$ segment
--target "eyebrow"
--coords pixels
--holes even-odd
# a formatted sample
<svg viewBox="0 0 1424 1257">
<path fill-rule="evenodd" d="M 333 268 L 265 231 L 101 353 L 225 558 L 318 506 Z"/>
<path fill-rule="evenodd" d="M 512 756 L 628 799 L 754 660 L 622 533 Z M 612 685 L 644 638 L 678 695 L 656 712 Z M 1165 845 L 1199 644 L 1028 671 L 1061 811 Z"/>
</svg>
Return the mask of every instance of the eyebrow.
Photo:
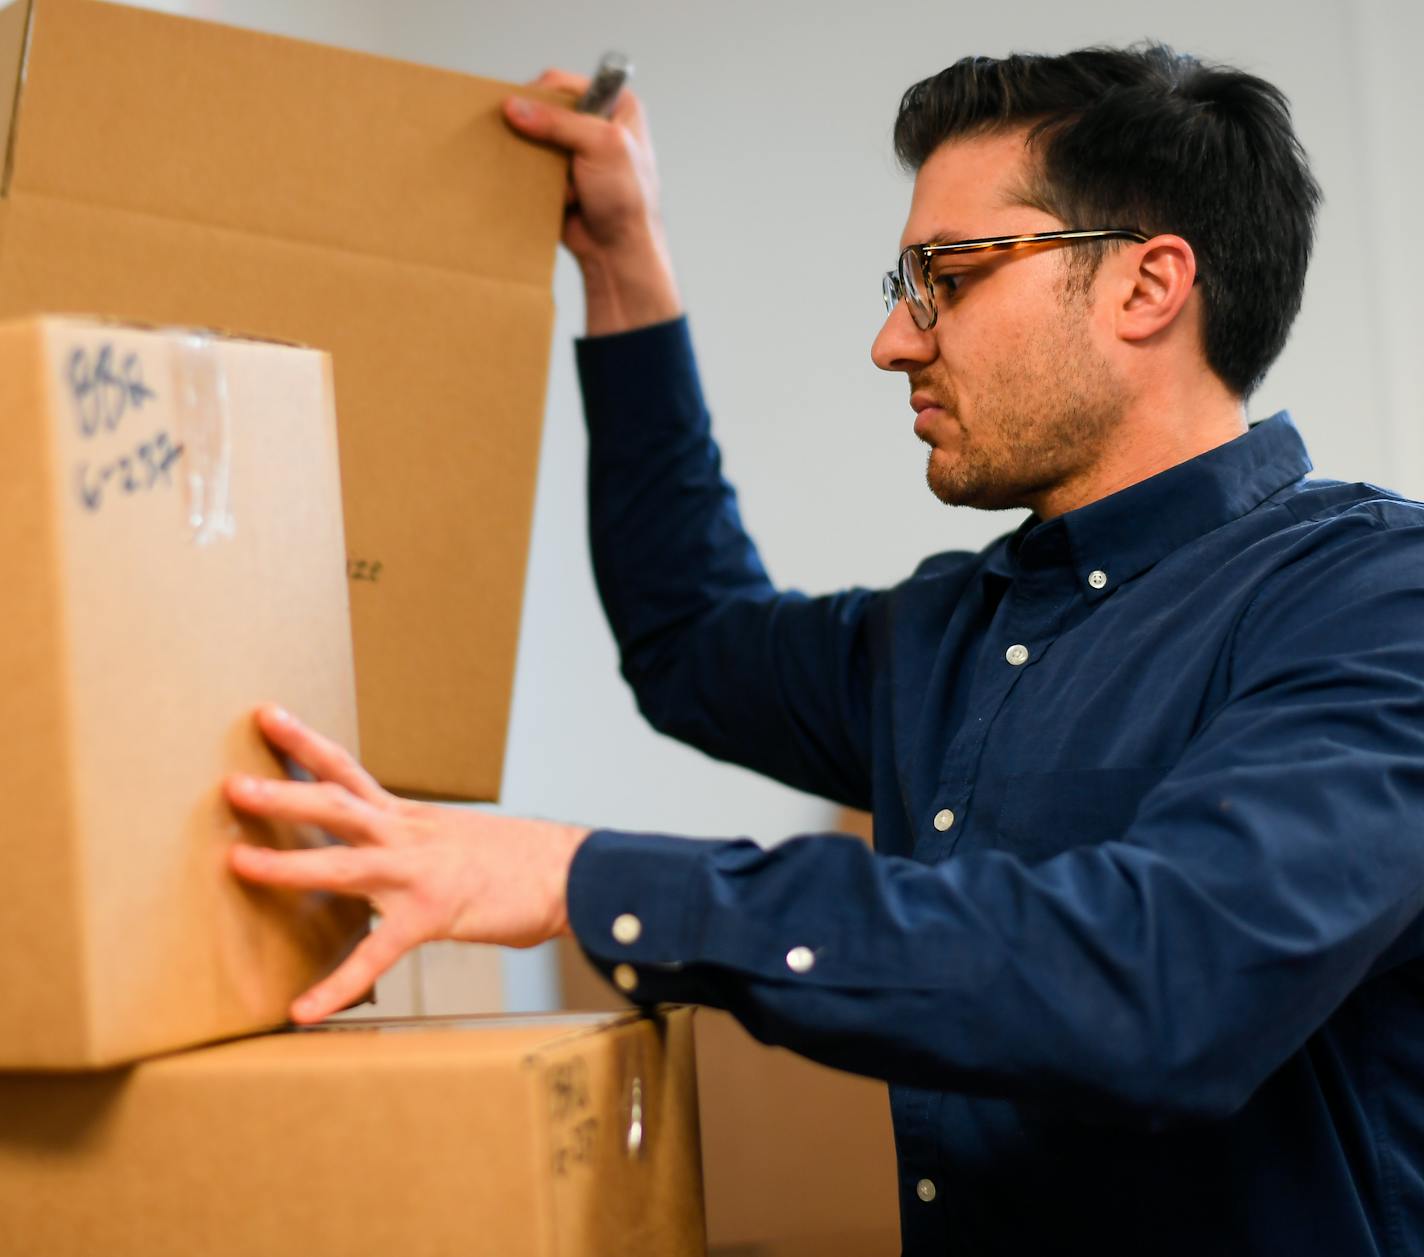
<svg viewBox="0 0 1424 1257">
<path fill-rule="evenodd" d="M 955 243 L 972 238 L 966 232 L 944 229 L 936 232 L 920 243 L 933 245 Z"/>
<path fill-rule="evenodd" d="M 954 243 L 971 238 L 961 231 L 943 229 L 935 232 L 927 237 L 908 242 L 900 246 L 900 252 L 916 244 L 936 245 Z"/>
</svg>

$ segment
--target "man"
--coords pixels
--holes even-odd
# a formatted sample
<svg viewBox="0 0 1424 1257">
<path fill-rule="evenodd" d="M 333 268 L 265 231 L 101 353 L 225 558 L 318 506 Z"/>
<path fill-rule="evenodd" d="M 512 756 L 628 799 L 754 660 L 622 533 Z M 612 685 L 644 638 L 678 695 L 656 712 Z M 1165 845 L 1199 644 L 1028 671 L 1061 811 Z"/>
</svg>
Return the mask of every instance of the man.
<svg viewBox="0 0 1424 1257">
<path fill-rule="evenodd" d="M 771 589 L 720 473 L 658 218 L 652 156 L 638 102 L 628 97 L 612 123 L 514 100 L 510 124 L 573 155 L 567 241 L 586 278 L 589 336 L 578 348 L 590 433 L 590 514 L 596 573 L 628 678 L 654 725 L 718 755 L 875 814 L 877 852 L 835 835 L 800 837 L 773 850 L 495 818 L 392 799 L 332 744 L 269 708 L 261 727 L 325 784 L 228 782 L 237 807 L 322 826 L 353 845 L 305 853 L 235 849 L 233 866 L 250 880 L 368 895 L 383 923 L 350 961 L 293 1010 L 310 1021 L 349 1001 L 410 945 L 441 936 L 528 945 L 570 928 L 601 970 L 639 1001 L 691 1001 L 730 1009 L 757 1037 L 890 1082 L 907 1254 L 1389 1254 L 1424 1253 L 1424 508 L 1368 486 L 1304 480 L 1310 462 L 1284 414 L 1246 430 L 1242 404 L 1280 350 L 1301 298 L 1317 194 L 1279 92 L 1261 80 L 1152 47 L 965 61 L 910 89 L 901 104 L 895 144 L 917 179 L 874 362 L 906 376 L 932 491 L 946 503 L 1033 510 L 1025 525 L 979 554 L 940 554 L 895 588 L 811 599 Z M 578 91 L 581 81 L 553 72 L 542 83 Z"/>
</svg>

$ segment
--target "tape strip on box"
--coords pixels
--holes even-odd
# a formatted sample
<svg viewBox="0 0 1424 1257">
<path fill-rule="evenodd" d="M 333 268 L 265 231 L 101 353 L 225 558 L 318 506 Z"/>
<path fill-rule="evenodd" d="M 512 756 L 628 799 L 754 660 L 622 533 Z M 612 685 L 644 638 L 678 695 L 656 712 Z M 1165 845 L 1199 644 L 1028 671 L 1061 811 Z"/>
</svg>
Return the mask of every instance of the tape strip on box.
<svg viewBox="0 0 1424 1257">
<path fill-rule="evenodd" d="M 228 383 L 213 336 L 198 330 L 177 331 L 178 342 L 174 360 L 173 392 L 177 422 L 184 453 L 183 465 L 187 522 L 195 544 L 205 545 L 234 536 L 235 524 L 231 507 L 231 422 Z"/>
</svg>

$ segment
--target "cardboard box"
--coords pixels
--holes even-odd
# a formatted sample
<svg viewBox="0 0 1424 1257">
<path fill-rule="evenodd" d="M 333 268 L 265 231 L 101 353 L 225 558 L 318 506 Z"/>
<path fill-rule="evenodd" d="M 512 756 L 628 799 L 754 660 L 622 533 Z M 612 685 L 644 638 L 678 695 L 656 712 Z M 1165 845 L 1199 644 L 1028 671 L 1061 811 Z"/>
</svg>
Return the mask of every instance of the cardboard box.
<svg viewBox="0 0 1424 1257">
<path fill-rule="evenodd" d="M 695 1034 L 709 1250 L 711 1257 L 888 1257 L 900 1250 L 895 1152 L 886 1089 L 882 1083 L 833 1070 L 753 1039 L 727 1013 L 703 1008 L 697 1012 Z M 574 942 L 561 940 L 559 954 L 564 1006 L 575 1010 L 626 1007 L 626 1002 L 590 966 Z"/>
<path fill-rule="evenodd" d="M 93 0 L 17 0 L 0 13 L 0 121 L 9 140 L 0 193 L 0 315 L 46 311 L 101 313 L 155 323 L 215 326 L 328 349 L 334 356 L 362 749 L 369 769 L 387 785 L 407 793 L 484 800 L 498 797 L 526 566 L 552 322 L 551 282 L 567 174 L 563 156 L 515 137 L 498 114 L 505 84 Z"/>
<path fill-rule="evenodd" d="M 130 1070 L 98 1076 L 0 1076 L 0 1253 L 33 1257 L 390 1257 L 694 1257 L 705 1252 L 690 1009 L 657 1020 L 623 1016 L 344 1023 L 328 1029 L 265 1036 L 151 1061 Z"/>
<path fill-rule="evenodd" d="M 355 707 L 329 361 L 318 351 L 61 319 L 0 324 L 0 534 L 6 542 L 4 616 L 0 618 L 0 791 L 7 817 L 0 829 L 0 1069 L 92 1067 L 282 1023 L 290 999 L 340 959 L 365 926 L 364 903 L 246 889 L 226 870 L 226 850 L 238 837 L 290 846 L 312 837 L 238 820 L 219 793 L 225 771 L 283 774 L 250 718 L 255 703 L 279 693 L 337 737 L 355 740 Z"/>
</svg>

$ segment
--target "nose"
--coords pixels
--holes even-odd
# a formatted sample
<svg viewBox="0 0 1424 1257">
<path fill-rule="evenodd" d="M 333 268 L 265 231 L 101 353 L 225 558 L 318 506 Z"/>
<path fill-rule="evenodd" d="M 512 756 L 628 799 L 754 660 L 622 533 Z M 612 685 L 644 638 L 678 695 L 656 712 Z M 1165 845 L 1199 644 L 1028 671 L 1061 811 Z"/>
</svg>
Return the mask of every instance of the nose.
<svg viewBox="0 0 1424 1257">
<path fill-rule="evenodd" d="M 901 300 L 897 302 L 886 318 L 871 347 L 871 358 L 875 365 L 885 371 L 908 372 L 922 367 L 938 357 L 938 346 L 934 329 L 923 331 L 916 325 L 905 302 Z"/>
</svg>

